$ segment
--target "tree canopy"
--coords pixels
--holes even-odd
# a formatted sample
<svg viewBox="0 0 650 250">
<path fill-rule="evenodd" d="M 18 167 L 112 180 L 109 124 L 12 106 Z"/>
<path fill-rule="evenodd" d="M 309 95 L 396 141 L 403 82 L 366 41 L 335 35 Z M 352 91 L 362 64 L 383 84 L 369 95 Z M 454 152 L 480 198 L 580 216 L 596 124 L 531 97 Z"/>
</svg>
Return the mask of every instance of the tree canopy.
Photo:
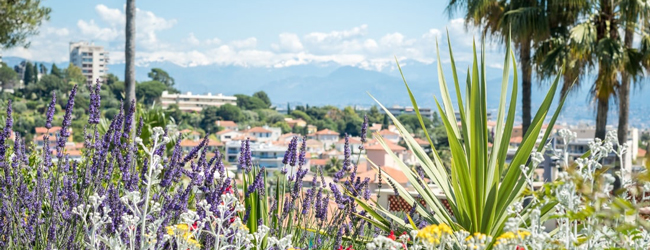
<svg viewBox="0 0 650 250">
<path fill-rule="evenodd" d="M 159 68 L 152 68 L 150 72 L 148 73 L 148 77 L 153 81 L 157 81 L 162 83 L 166 86 L 169 87 L 173 87 L 175 83 L 175 82 L 174 78 L 170 76 L 167 72 Z"/>
<path fill-rule="evenodd" d="M 38 34 L 38 28 L 43 21 L 49 20 L 49 15 L 52 9 L 40 6 L 41 0 L 12 0 L 10 1 L 0 1 L 0 48 L 11 48 L 17 46 L 21 46 L 28 47 L 31 43 L 26 39 L 30 36 Z"/>
</svg>

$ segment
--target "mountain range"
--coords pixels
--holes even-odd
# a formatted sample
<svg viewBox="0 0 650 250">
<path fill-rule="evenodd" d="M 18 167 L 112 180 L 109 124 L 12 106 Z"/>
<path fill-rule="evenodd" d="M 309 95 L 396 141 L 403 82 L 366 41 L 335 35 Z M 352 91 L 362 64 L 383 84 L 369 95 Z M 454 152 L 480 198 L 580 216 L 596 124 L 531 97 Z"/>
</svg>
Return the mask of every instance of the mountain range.
<svg viewBox="0 0 650 250">
<path fill-rule="evenodd" d="M 375 104 L 369 93 L 386 106 L 412 106 L 399 71 L 393 66 L 378 71 L 334 64 L 313 64 L 274 68 L 207 65 L 205 66 L 183 67 L 170 62 L 157 62 L 136 66 L 136 78 L 139 82 L 148 80 L 147 74 L 151 68 L 161 68 L 175 78 L 177 88 L 183 92 L 188 91 L 197 94 L 207 93 L 240 94 L 251 94 L 261 90 L 265 91 L 276 105 L 297 104 L 346 106 L 348 105 L 370 106 Z M 401 61 L 402 71 L 420 107 L 436 108 L 433 96 L 440 97 L 436 64 L 427 64 L 415 61 Z M 569 124 L 584 123 L 594 123 L 595 110 L 589 94 L 591 84 L 586 82 L 569 96 L 558 122 Z M 633 88 L 630 103 L 630 124 L 635 127 L 650 128 L 650 101 L 644 98 L 650 95 L 650 88 L 643 86 L 647 82 L 643 81 Z M 488 109 L 496 110 L 500 96 L 502 69 L 486 67 Z M 534 85 L 532 102 L 533 110 L 541 103 L 550 84 L 548 80 Z M 443 73 L 453 95 L 453 79 L 449 64 L 443 64 Z M 124 64 L 111 64 L 108 71 L 123 79 Z M 609 124 L 616 124 L 618 109 L 615 103 L 611 106 Z M 15 57 L 6 57 L 2 60 L 12 67 L 24 59 Z M 458 63 L 458 71 L 465 72 L 467 64 Z M 68 62 L 64 62 L 56 65 L 63 69 Z M 465 73 L 459 73 L 459 79 L 465 79 Z M 50 69 L 51 63 L 43 62 Z"/>
</svg>

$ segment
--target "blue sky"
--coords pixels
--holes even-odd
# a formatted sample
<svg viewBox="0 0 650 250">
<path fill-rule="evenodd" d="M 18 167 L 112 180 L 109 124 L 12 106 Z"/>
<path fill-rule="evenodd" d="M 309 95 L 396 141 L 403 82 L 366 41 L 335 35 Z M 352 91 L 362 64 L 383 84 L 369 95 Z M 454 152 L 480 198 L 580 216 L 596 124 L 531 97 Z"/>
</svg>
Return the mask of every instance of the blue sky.
<svg viewBox="0 0 650 250">
<path fill-rule="evenodd" d="M 461 19 L 449 16 L 445 11 L 447 0 L 421 1 L 342 1 L 338 0 L 322 1 L 261 1 L 137 0 L 137 63 L 141 65 L 158 61 L 168 61 L 184 66 L 207 65 L 232 65 L 252 67 L 283 67 L 295 65 L 319 63 L 333 63 L 377 70 L 393 66 L 393 55 L 401 60 L 410 59 L 431 64 L 434 60 L 435 38 L 443 41 L 445 28 L 449 29 L 459 61 L 469 58 L 471 40 L 475 32 L 466 30 Z M 91 41 L 104 46 L 110 51 L 112 64 L 123 62 L 124 26 L 124 1 L 58 0 L 44 0 L 44 5 L 52 8 L 51 20 L 41 27 L 41 34 L 32 38 L 32 45 L 27 49 L 19 48 L 3 51 L 4 56 L 19 56 L 33 60 L 58 62 L 67 61 L 68 45 L 69 41 L 84 40 Z M 499 67 L 502 56 L 492 57 L 488 56 L 493 67 Z M 490 53 L 499 53 L 498 45 L 493 45 Z"/>
</svg>

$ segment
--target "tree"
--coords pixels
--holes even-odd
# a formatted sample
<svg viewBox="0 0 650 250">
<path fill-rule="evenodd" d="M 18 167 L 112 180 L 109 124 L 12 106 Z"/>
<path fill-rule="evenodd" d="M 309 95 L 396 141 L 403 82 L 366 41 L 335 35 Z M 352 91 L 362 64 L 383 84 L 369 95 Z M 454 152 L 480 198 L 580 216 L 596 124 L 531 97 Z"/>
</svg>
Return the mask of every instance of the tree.
<svg viewBox="0 0 650 250">
<path fill-rule="evenodd" d="M 131 103 L 135 103 L 136 99 L 135 65 L 135 28 L 135 15 L 136 13 L 135 0 L 126 0 L 126 5 L 125 44 L 125 100 L 125 110 L 129 110 Z M 125 120 L 124 123 L 128 123 L 133 124 L 135 117 L 130 121 Z M 130 133 L 133 139 L 134 133 Z"/>
<path fill-rule="evenodd" d="M 202 118 L 200 123 L 200 127 L 204 129 L 206 133 L 210 134 L 218 132 L 218 128 L 215 122 L 219 120 L 218 112 L 219 113 L 220 108 L 215 106 L 209 106 L 202 109 L 201 114 Z"/>
<path fill-rule="evenodd" d="M 38 63 L 34 63 L 34 66 L 32 68 L 32 75 L 33 79 L 31 80 L 35 83 L 38 82 L 39 78 L 38 79 L 39 71 L 39 67 Z"/>
<path fill-rule="evenodd" d="M 237 100 L 237 106 L 238 106 L 242 109 L 247 110 L 266 109 L 270 107 L 271 106 L 267 105 L 263 100 L 259 99 L 261 98 L 253 97 L 241 94 L 236 94 Z"/>
<path fill-rule="evenodd" d="M 287 103 L 287 114 L 290 114 L 291 112 L 291 107 L 289 103 Z"/>
<path fill-rule="evenodd" d="M 48 71 L 47 67 L 43 64 L 40 64 L 39 71 L 40 74 L 45 75 L 46 75 Z"/>
<path fill-rule="evenodd" d="M 262 100 L 269 108 L 272 104 L 271 101 L 267 94 L 263 91 L 259 91 L 255 93 L 254 92 L 253 97 L 254 97 L 260 98 L 258 99 Z"/>
<path fill-rule="evenodd" d="M 82 70 L 78 67 L 71 63 L 70 62 L 69 66 L 65 70 L 65 81 L 71 84 L 82 84 L 86 83 L 87 79 L 82 73 Z"/>
<path fill-rule="evenodd" d="M 174 78 L 173 78 L 165 71 L 159 68 L 152 68 L 150 73 L 149 71 L 148 76 L 148 77 L 152 79 L 154 81 L 158 81 L 164 84 L 168 87 L 170 87 L 174 86 L 175 82 Z"/>
<path fill-rule="evenodd" d="M 397 117 L 397 119 L 404 125 L 409 125 L 412 129 L 416 130 L 421 129 L 421 126 L 418 118 L 417 115 L 413 114 L 403 114 Z M 433 126 L 431 120 L 427 119 L 423 119 L 424 124 L 427 129 Z"/>
<path fill-rule="evenodd" d="M 112 85 L 120 80 L 119 79 L 115 74 L 110 73 L 105 76 L 104 84 L 108 85 Z"/>
<path fill-rule="evenodd" d="M 0 62 L 0 85 L 4 91 L 4 89 L 13 88 L 18 81 L 18 74 L 11 68 L 7 66 L 4 62 Z"/>
<path fill-rule="evenodd" d="M 219 107 L 218 114 L 223 120 L 229 120 L 237 122 L 243 121 L 244 117 L 239 107 L 230 104 L 226 104 Z"/>
<path fill-rule="evenodd" d="M 389 128 L 389 124 L 388 115 L 386 114 L 385 113 L 383 118 L 382 125 L 382 129 L 387 129 Z"/>
<path fill-rule="evenodd" d="M 33 66 L 30 61 L 25 64 L 25 66 L 23 69 L 23 84 L 26 86 L 33 82 L 35 77 L 33 74 Z"/>
<path fill-rule="evenodd" d="M 383 118 L 377 106 L 375 105 L 373 105 L 370 109 L 368 114 L 367 115 L 368 119 L 370 124 L 373 124 L 378 123 L 376 124 L 382 123 L 383 119 Z"/>
<path fill-rule="evenodd" d="M 53 64 L 51 69 L 50 74 L 58 77 L 62 79 L 64 78 L 64 74 L 63 73 L 56 65 L 57 64 Z"/>
<path fill-rule="evenodd" d="M 650 16 L 650 9 L 647 4 L 636 1 L 628 0 L 623 2 L 620 8 L 621 18 L 624 29 L 624 41 L 623 41 L 625 48 L 632 48 L 633 46 L 635 32 L 643 36 L 647 36 L 648 34 L 645 29 L 641 29 L 637 28 L 639 23 L 645 22 L 645 17 Z M 634 70 L 627 70 L 622 72 L 621 85 L 619 89 L 619 111 L 618 134 L 618 139 L 620 144 L 626 143 L 628 135 L 629 110 L 630 88 L 631 79 L 638 83 L 638 76 L 644 72 L 634 72 Z M 641 53 L 646 55 L 649 53 L 647 48 L 639 50 Z M 646 62 L 644 66 L 649 67 Z"/>
<path fill-rule="evenodd" d="M 49 20 L 50 8 L 40 6 L 40 0 L 13 0 L 11 1 L 0 1 L 0 31 L 0 48 L 11 48 L 17 46 L 21 46 L 28 47 L 30 43 L 27 41 L 27 37 L 38 34 L 38 28 L 44 20 Z"/>
<path fill-rule="evenodd" d="M 295 110 L 290 113 L 290 115 L 293 117 L 297 119 L 301 119 L 309 123 L 313 120 L 311 118 L 309 115 L 302 111 L 298 110 Z"/>
<path fill-rule="evenodd" d="M 342 167 L 342 161 L 336 157 L 331 157 L 327 162 L 323 170 L 324 170 L 327 175 L 330 176 L 335 173 L 339 171 Z"/>
<path fill-rule="evenodd" d="M 589 70 L 596 69 L 597 76 L 591 87 L 591 93 L 596 104 L 596 130 L 595 137 L 604 139 L 606 133 L 607 117 L 611 99 L 619 93 L 621 117 L 619 117 L 619 140 L 625 142 L 627 134 L 627 125 L 629 100 L 629 88 L 630 80 L 638 80 L 643 73 L 643 68 L 648 66 L 650 51 L 650 39 L 647 32 L 643 29 L 644 25 L 637 25 L 640 16 L 646 16 L 650 14 L 650 8 L 633 0 L 614 1 L 600 0 L 598 1 L 586 1 L 579 6 L 582 10 L 581 16 L 587 17 L 575 22 L 566 36 L 550 40 L 540 51 L 544 60 L 543 65 L 547 72 L 560 71 L 558 65 L 565 64 L 564 72 L 565 85 L 569 82 L 582 83 L 581 79 Z M 634 37 L 631 33 L 638 33 L 642 39 L 640 48 L 632 48 Z"/>
<path fill-rule="evenodd" d="M 56 91 L 62 93 L 66 93 L 72 89 L 72 85 L 66 83 L 61 79 L 53 75 L 44 75 L 38 83 L 39 84 L 28 86 L 28 90 L 33 93 L 37 93 L 38 96 L 50 96 L 52 91 Z"/>
<path fill-rule="evenodd" d="M 145 104 L 152 104 L 159 99 L 162 94 L 167 88 L 164 84 L 158 81 L 148 81 L 146 82 L 142 82 L 136 85 L 136 95 L 138 98 L 138 100 L 142 100 Z"/>
<path fill-rule="evenodd" d="M 559 28 L 565 28 L 577 20 L 579 8 L 575 1 L 557 0 L 547 0 L 543 1 L 533 0 L 512 0 L 508 1 L 490 0 L 450 0 L 448 7 L 448 11 L 452 12 L 459 9 L 463 10 L 466 24 L 474 25 L 481 28 L 484 35 L 490 35 L 502 41 L 510 38 L 516 48 L 521 69 L 522 103 L 522 129 L 525 134 L 531 124 L 531 108 L 532 74 L 533 62 L 532 53 L 535 43 L 552 37 L 554 31 Z"/>
</svg>

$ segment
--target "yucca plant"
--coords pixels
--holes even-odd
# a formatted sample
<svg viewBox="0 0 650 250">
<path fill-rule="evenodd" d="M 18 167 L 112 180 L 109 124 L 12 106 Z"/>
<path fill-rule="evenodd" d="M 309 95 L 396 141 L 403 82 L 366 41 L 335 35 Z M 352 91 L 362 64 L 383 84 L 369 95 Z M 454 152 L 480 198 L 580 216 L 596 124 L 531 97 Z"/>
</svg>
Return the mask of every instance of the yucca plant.
<svg viewBox="0 0 650 250">
<path fill-rule="evenodd" d="M 421 198 L 427 206 L 417 205 L 416 210 L 426 221 L 433 224 L 446 223 L 455 231 L 463 230 L 472 233 L 480 232 L 488 235 L 497 236 L 501 234 L 508 216 L 508 207 L 522 200 L 524 192 L 527 188 L 525 174 L 529 176 L 534 172 L 529 159 L 532 152 L 542 152 L 552 129 L 546 130 L 539 145 L 535 145 L 556 93 L 559 77 L 555 78 L 521 143 L 510 163 L 506 163 L 509 141 L 514 122 L 518 89 L 517 85 L 518 79 L 514 57 L 510 43 L 507 43 L 501 90 L 501 97 L 497 114 L 497 125 L 492 149 L 488 148 L 487 110 L 486 95 L 485 55 L 483 51 L 478 59 L 475 43 L 473 47 L 473 65 L 468 69 L 464 97 L 461 90 L 450 42 L 448 38 L 452 73 L 458 106 L 454 107 L 443 72 L 437 43 L 437 66 L 442 105 L 436 97 L 437 106 L 447 133 L 452 157 L 450 171 L 446 168 L 436 151 L 425 127 L 416 102 L 403 75 L 405 85 L 424 132 L 433 150 L 433 157 L 429 157 L 400 122 L 380 104 L 395 124 L 409 149 L 414 153 L 427 178 L 436 184 L 449 202 L 451 213 L 445 208 L 432 189 L 421 177 L 395 155 L 380 136 L 376 136 L 378 141 L 395 160 Z M 416 224 L 406 222 L 379 205 L 373 206 L 360 200 L 356 200 L 371 216 L 365 218 L 377 227 L 387 229 L 396 224 L 404 228 L 413 228 Z M 410 204 L 416 204 L 416 200 L 404 187 L 397 185 L 396 189 L 400 196 Z M 549 127 L 553 126 L 564 102 L 563 97 L 549 122 Z M 509 79 L 511 64 L 514 71 L 513 87 L 508 96 Z M 551 209 L 555 204 L 545 204 L 542 208 L 543 213 Z M 456 120 L 455 109 L 460 112 L 460 121 Z M 396 183 L 393 179 L 384 172 L 384 177 Z M 376 165 L 370 161 L 370 165 L 381 171 Z"/>
</svg>

